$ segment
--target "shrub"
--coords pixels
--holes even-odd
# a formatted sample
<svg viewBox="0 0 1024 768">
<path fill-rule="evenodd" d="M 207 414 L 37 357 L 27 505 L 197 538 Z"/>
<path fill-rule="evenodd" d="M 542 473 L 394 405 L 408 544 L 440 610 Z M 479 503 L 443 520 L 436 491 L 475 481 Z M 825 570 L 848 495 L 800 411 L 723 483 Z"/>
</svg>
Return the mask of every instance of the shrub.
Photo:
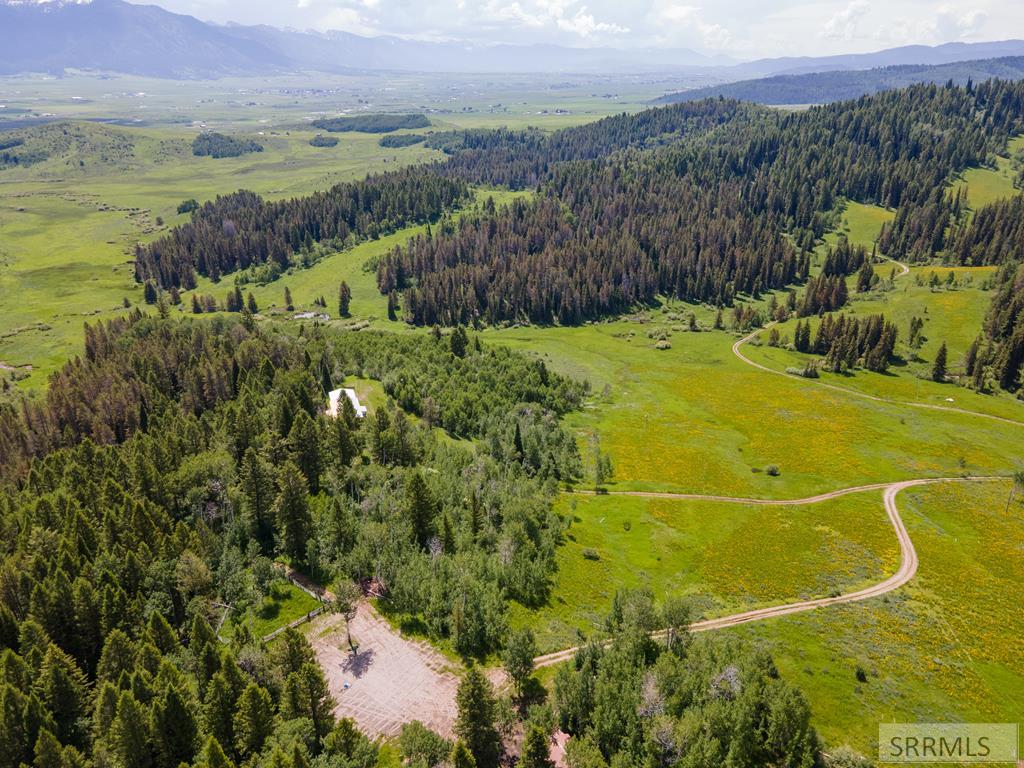
<svg viewBox="0 0 1024 768">
<path fill-rule="evenodd" d="M 591 548 L 585 548 L 582 553 L 584 558 L 588 560 L 595 561 L 600 560 L 600 555 L 595 549 Z"/>
</svg>

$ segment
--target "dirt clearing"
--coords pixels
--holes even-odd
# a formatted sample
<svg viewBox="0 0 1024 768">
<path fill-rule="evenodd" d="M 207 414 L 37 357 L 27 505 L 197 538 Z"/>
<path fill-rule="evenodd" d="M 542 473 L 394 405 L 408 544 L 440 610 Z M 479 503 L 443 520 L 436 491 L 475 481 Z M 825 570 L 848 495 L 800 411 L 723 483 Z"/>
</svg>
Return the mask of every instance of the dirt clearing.
<svg viewBox="0 0 1024 768">
<path fill-rule="evenodd" d="M 411 640 L 402 636 L 368 604 L 361 604 L 352 623 L 352 636 L 359 649 L 357 654 L 351 654 L 347 646 L 344 618 L 337 614 L 326 614 L 311 622 L 307 634 L 328 682 L 331 692 L 338 704 L 334 712 L 337 717 L 350 717 L 371 738 L 397 736 L 403 723 L 417 720 L 447 738 L 452 736 L 456 713 L 455 698 L 461 668 L 424 642 Z"/>
</svg>

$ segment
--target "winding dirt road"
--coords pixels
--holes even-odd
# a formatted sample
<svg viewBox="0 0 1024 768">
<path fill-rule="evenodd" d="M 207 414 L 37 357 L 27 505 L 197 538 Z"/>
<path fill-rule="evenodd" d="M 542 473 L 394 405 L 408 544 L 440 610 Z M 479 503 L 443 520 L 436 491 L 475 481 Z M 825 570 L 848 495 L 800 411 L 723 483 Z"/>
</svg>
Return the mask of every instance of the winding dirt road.
<svg viewBox="0 0 1024 768">
<path fill-rule="evenodd" d="M 958 482 L 985 482 L 1006 479 L 998 477 L 953 477 L 949 478 L 928 478 L 864 485 L 841 489 L 806 498 L 787 500 L 739 498 L 709 495 L 632 491 L 611 492 L 607 495 L 620 495 L 687 500 L 697 500 L 760 505 L 803 505 L 816 503 L 855 493 L 884 489 L 883 498 L 885 509 L 896 534 L 901 554 L 900 567 L 893 575 L 873 585 L 856 591 L 833 596 L 782 604 L 695 622 L 688 628 L 693 632 L 709 631 L 811 610 L 826 606 L 860 601 L 883 595 L 900 587 L 912 579 L 918 569 L 918 557 L 912 541 L 899 513 L 896 503 L 897 494 L 906 488 L 928 484 Z M 536 657 L 533 664 L 538 667 L 550 666 L 572 659 L 579 647 L 573 647 Z M 660 630 L 651 634 L 656 638 L 663 637 L 667 631 Z"/>
<path fill-rule="evenodd" d="M 962 414 L 984 418 L 1018 426 L 1024 427 L 1024 421 L 1017 420 L 992 414 L 984 413 L 956 407 L 910 401 L 903 401 L 872 395 L 861 391 L 816 380 L 807 379 L 808 383 L 871 401 L 901 406 Z M 775 325 L 777 321 L 771 321 L 763 327 L 755 330 L 735 342 L 732 347 L 733 354 L 743 362 L 762 371 L 790 378 L 796 378 L 792 374 L 760 364 L 745 356 L 741 350 L 742 345 L 748 342 L 759 334 Z"/>
<path fill-rule="evenodd" d="M 781 506 L 814 504 L 847 495 L 883 489 L 884 506 L 897 537 L 901 554 L 900 567 L 893 575 L 873 585 L 856 591 L 828 597 L 792 602 L 694 622 L 689 629 L 693 632 L 715 630 L 838 604 L 856 602 L 880 596 L 899 588 L 913 578 L 918 568 L 918 557 L 912 541 L 899 513 L 896 498 L 900 491 L 910 487 L 936 483 L 993 481 L 1003 479 L 998 477 L 954 477 L 950 478 L 926 478 L 855 486 L 798 499 L 761 499 L 698 494 L 643 491 L 610 491 L 608 495 L 707 501 L 754 505 Z M 999 416 L 954 407 L 907 401 L 894 400 L 823 382 L 817 381 L 815 385 L 876 402 L 963 414 L 990 419 L 1018 426 L 1024 426 L 1024 422 Z M 732 345 L 732 353 L 743 362 L 769 374 L 793 377 L 785 372 L 755 362 L 743 354 L 741 347 L 763 331 L 775 325 L 773 321 L 741 338 Z M 572 659 L 579 647 L 573 647 L 535 657 L 534 662 L 537 667 L 550 666 Z M 909 274 L 909 266 L 893 261 L 900 269 L 899 276 Z M 666 629 L 651 633 L 656 638 L 664 637 Z"/>
</svg>

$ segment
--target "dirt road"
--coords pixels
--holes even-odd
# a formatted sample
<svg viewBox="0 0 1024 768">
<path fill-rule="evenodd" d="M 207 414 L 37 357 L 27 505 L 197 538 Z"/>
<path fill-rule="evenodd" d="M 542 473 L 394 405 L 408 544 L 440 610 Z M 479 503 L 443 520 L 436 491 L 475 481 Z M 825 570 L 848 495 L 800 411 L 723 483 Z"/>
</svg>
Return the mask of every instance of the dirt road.
<svg viewBox="0 0 1024 768">
<path fill-rule="evenodd" d="M 909 407 L 963 414 L 997 421 L 1018 426 L 1024 427 L 1024 422 L 1010 418 L 949 406 L 911 401 L 902 401 L 873 395 L 850 388 L 840 386 L 817 380 L 805 379 L 810 384 L 839 392 L 871 401 Z M 732 346 L 732 351 L 735 356 L 745 363 L 764 372 L 787 377 L 792 379 L 797 378 L 791 374 L 758 363 L 745 356 L 741 350 L 742 345 L 748 342 L 759 334 L 775 325 L 777 321 L 771 321 L 762 328 L 757 329 L 735 342 Z"/>
<path fill-rule="evenodd" d="M 896 534 L 901 553 L 900 567 L 893 575 L 878 583 L 857 591 L 834 596 L 782 604 L 700 621 L 690 625 L 690 631 L 697 632 L 714 630 L 815 609 L 836 604 L 855 602 L 883 595 L 894 590 L 910 581 L 917 571 L 918 559 L 913 543 L 899 514 L 896 499 L 899 492 L 910 487 L 936 483 L 965 482 L 982 482 L 1006 479 L 995 477 L 972 477 L 968 478 L 927 478 L 851 487 L 800 499 L 789 500 L 737 498 L 707 495 L 648 492 L 610 492 L 609 495 L 624 495 L 645 497 L 728 502 L 761 505 L 797 505 L 812 504 L 850 494 L 884 489 L 883 498 L 885 509 Z M 533 661 L 537 667 L 549 666 L 572 659 L 579 647 L 573 647 L 536 657 Z M 653 637 L 663 637 L 665 630 L 654 632 Z"/>
</svg>

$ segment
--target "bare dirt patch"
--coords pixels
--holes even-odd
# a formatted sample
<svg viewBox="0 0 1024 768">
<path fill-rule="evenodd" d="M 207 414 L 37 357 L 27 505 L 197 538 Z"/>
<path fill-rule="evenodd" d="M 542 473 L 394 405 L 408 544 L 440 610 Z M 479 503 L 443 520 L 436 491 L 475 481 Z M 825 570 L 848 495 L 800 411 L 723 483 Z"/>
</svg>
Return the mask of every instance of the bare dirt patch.
<svg viewBox="0 0 1024 768">
<path fill-rule="evenodd" d="M 461 669 L 425 642 L 412 640 L 400 634 L 368 604 L 360 605 L 352 624 L 352 635 L 359 652 L 353 655 L 347 645 L 344 618 L 336 614 L 327 614 L 312 621 L 307 633 L 336 702 L 335 716 L 352 718 L 369 737 L 391 738 L 398 734 L 403 723 L 418 720 L 447 738 L 452 736 L 456 713 L 455 697 Z"/>
</svg>

